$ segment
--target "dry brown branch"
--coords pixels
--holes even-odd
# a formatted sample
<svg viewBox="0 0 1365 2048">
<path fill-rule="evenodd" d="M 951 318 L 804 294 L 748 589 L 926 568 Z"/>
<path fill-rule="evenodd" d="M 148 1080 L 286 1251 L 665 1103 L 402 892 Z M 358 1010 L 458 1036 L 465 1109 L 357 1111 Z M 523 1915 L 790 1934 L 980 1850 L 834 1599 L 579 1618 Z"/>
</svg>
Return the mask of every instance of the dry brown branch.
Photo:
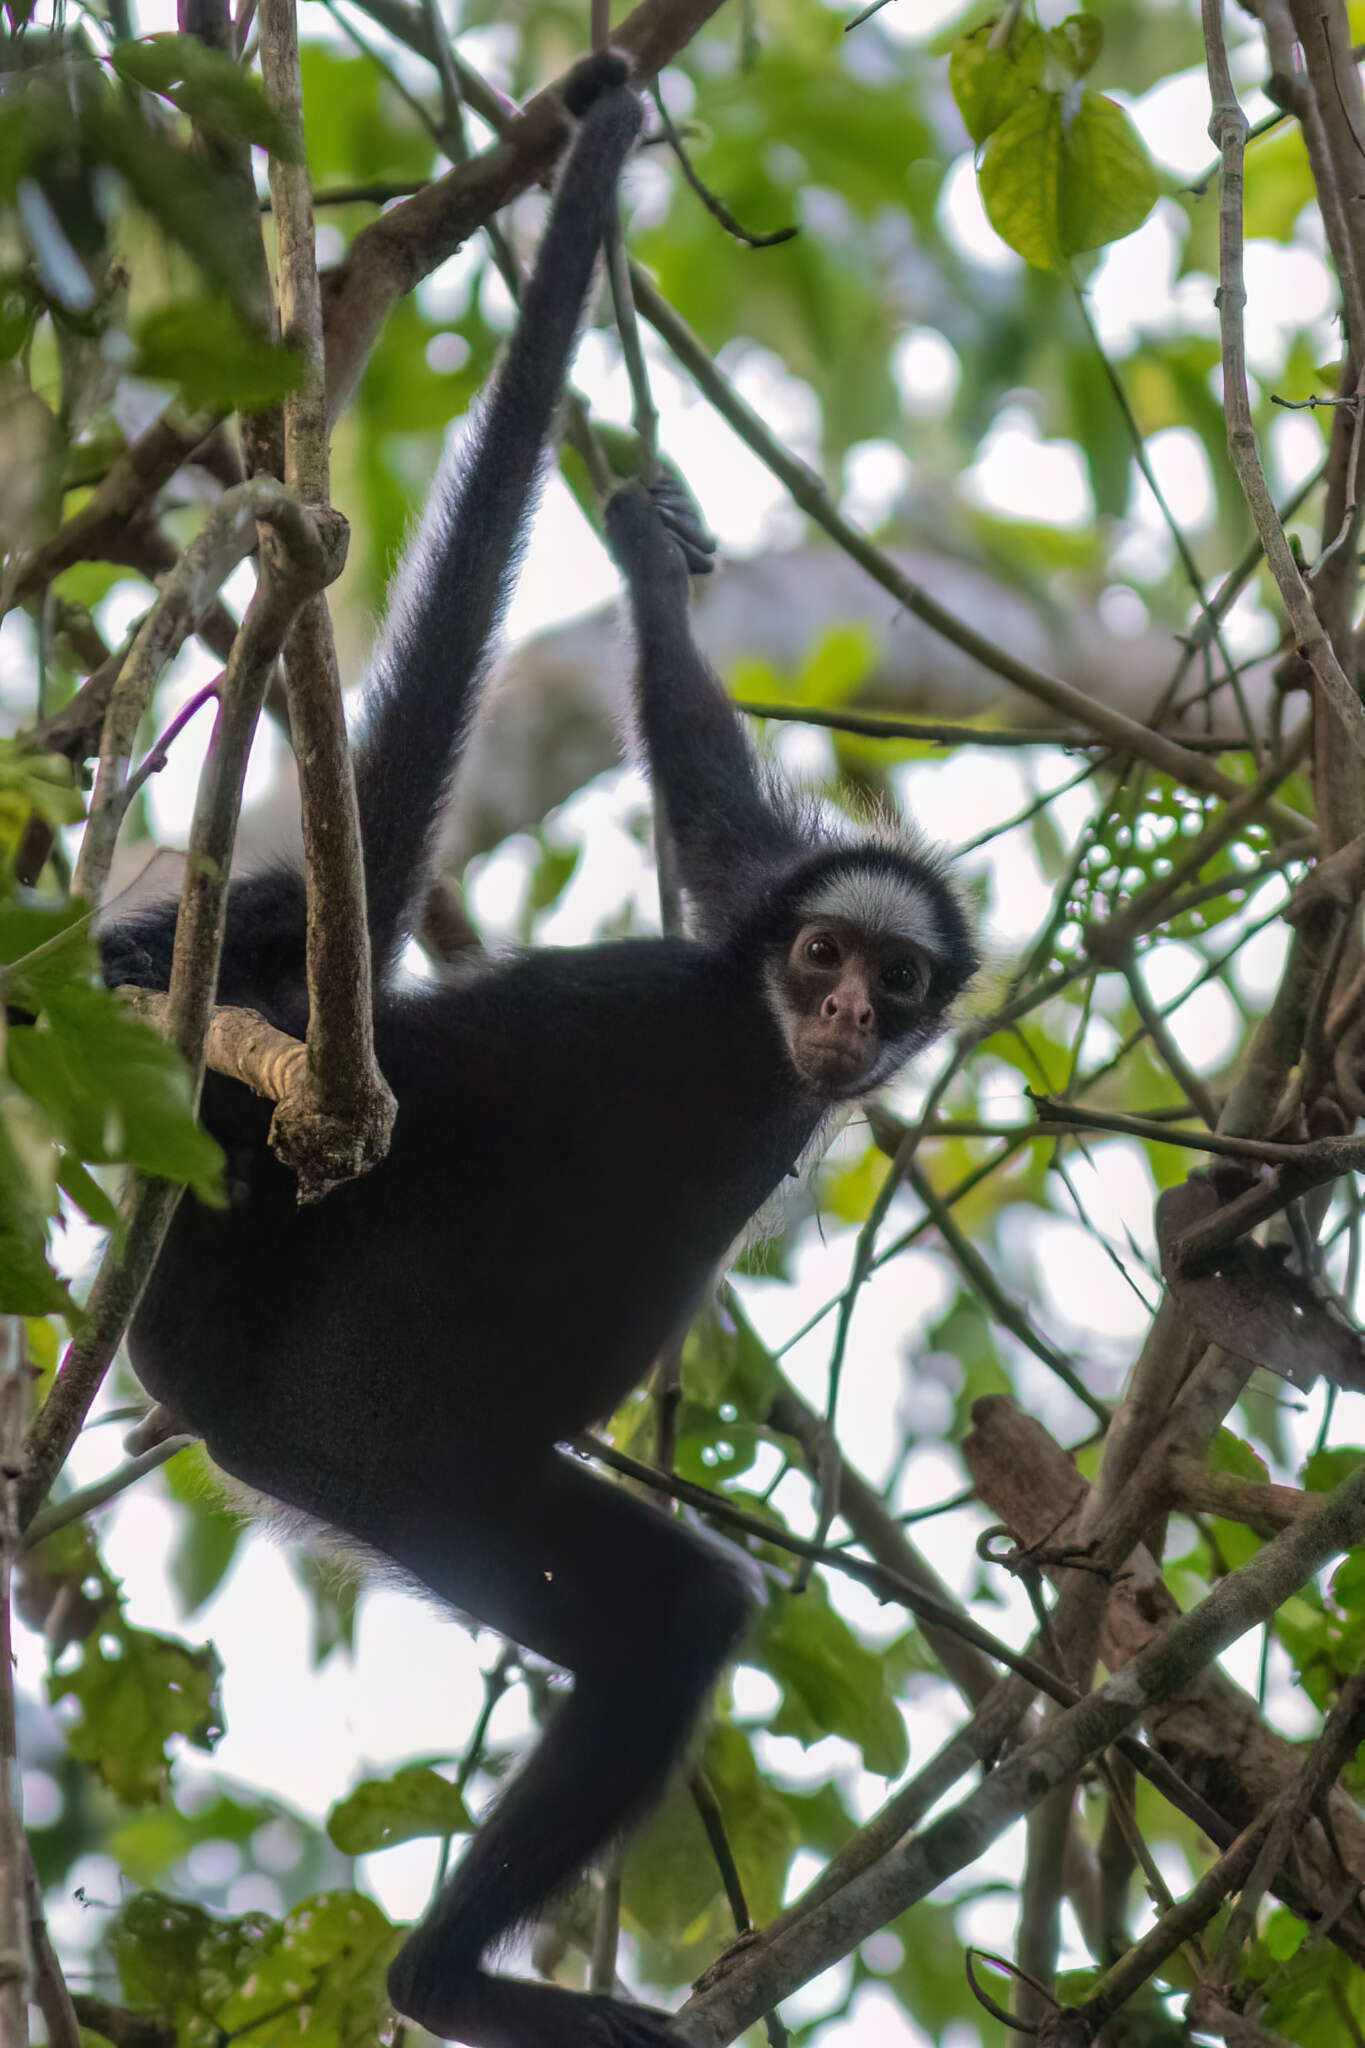
<svg viewBox="0 0 1365 2048">
<path fill-rule="evenodd" d="M 228 491 L 209 512 L 201 528 L 176 565 L 123 660 L 105 712 L 96 780 L 75 880 L 76 891 L 97 904 L 102 894 L 124 810 L 124 789 L 135 736 L 153 688 L 162 671 L 217 594 L 229 571 L 256 545 L 258 521 L 271 520 L 284 531 L 292 528 L 290 543 L 300 553 L 317 544 L 310 525 L 306 532 L 296 507 L 274 478 L 259 478 Z"/>
<path fill-rule="evenodd" d="M 836 1898 L 734 1958 L 733 1968 L 685 2008 L 677 2023 L 682 2037 L 698 2048 L 721 2048 L 759 2013 L 847 1953 L 858 1942 L 977 1858 L 991 1841 L 1140 1719 L 1163 1721 L 1169 1702 L 1189 1697 L 1219 1655 L 1248 1630 L 1261 1624 L 1329 1560 L 1365 1537 L 1365 1471 L 1359 1471 L 1250 1562 L 1219 1581 L 1196 1609 L 1175 1619 L 1096 1691 L 1088 1694 L 994 1769 L 975 1791 L 844 1888 Z M 1350 1915 L 1333 1929 L 1333 1938 L 1343 1942 Z"/>
<path fill-rule="evenodd" d="M 1219 308 L 1229 454 L 1288 617 L 1298 652 L 1313 673 L 1319 718 L 1329 726 L 1334 720 L 1357 756 L 1365 755 L 1365 712 L 1339 661 L 1296 562 L 1265 479 L 1253 421 L 1247 377 L 1243 315 L 1246 298 L 1243 270 L 1243 156 L 1248 125 L 1232 83 L 1223 35 L 1220 0 L 1203 0 L 1202 12 L 1213 109 L 1208 130 L 1221 156 Z"/>
<path fill-rule="evenodd" d="M 1217 1669 L 1205 1667 L 1183 1688 L 1152 1703 L 1144 1718 L 1155 1749 L 1237 1829 L 1245 1829 L 1290 1784 L 1302 1761 L 1294 1745 L 1267 1726 L 1253 1701 Z M 976 1403 L 964 1453 L 982 1499 L 1025 1544 L 1046 1544 L 1050 1554 L 1082 1541 L 1088 1488 L 1070 1459 L 1039 1423 L 1002 1396 Z M 1161 1640 L 1179 1613 L 1149 1552 L 1141 1545 L 1129 1554 L 1107 1596 L 1100 1649 L 1108 1670 L 1120 1674 Z M 1315 1825 L 1298 1836 L 1303 1878 L 1320 1905 L 1340 1888 L 1341 1872 L 1332 1841 Z M 1348 1870 L 1365 1879 L 1365 1819 L 1343 1793 L 1330 1803 L 1332 1831 Z M 1358 1959 L 1365 1959 L 1365 1916 L 1354 1906 L 1339 1925 L 1339 1940 Z M 1174 1505 L 1173 1495 L 1150 1499 L 1151 1508 Z M 1304 1517 L 1299 1512 L 1282 1520 L 1282 1527 L 1297 1526 Z M 1052 1567 L 1048 1574 L 1063 1583 L 1067 1570 Z M 1279 1494 L 1289 1490 L 1263 1488 L 1257 1494 Z M 1303 1512 L 1311 1513 L 1316 1498 L 1304 1501 Z M 1188 1460 L 1174 1469 L 1187 1475 Z"/>
<path fill-rule="evenodd" d="M 56 576 L 76 562 L 101 557 L 108 548 L 117 544 L 125 529 L 218 424 L 212 413 L 189 413 L 174 403 L 125 451 L 84 506 L 45 543 L 15 565 L 12 581 L 3 594 L 4 610 L 43 590 Z"/>
<path fill-rule="evenodd" d="M 1183 1456 L 1173 1456 L 1168 1463 L 1171 1507 L 1189 1513 L 1208 1513 L 1244 1524 L 1265 1538 L 1290 1525 L 1311 1503 L 1311 1496 L 1296 1488 L 1272 1483 L 1261 1484 L 1207 1471 L 1202 1464 Z"/>
<path fill-rule="evenodd" d="M 496 121 L 502 137 L 493 147 L 450 172 L 361 231 L 340 266 L 325 278 L 328 403 L 333 421 L 347 403 L 390 306 L 453 253 L 478 228 L 529 186 L 547 177 L 569 134 L 556 86 L 540 90 L 513 119 Z M 720 5 L 720 0 L 645 0 L 612 30 L 612 43 L 632 58 L 640 82 L 647 82 L 689 42 Z M 429 33 L 422 29 L 422 47 L 434 57 Z"/>
<path fill-rule="evenodd" d="M 29 1934 L 34 1966 L 34 2001 L 42 2014 L 48 2037 L 48 2048 L 82 2048 L 79 2025 L 70 1993 L 48 1929 L 41 1887 L 31 1853 L 26 1843 L 26 1864 Z"/>
<path fill-rule="evenodd" d="M 33 1977 L 27 1877 L 28 1855 L 20 1808 L 11 1619 L 11 1581 L 19 1544 L 17 1497 L 28 1389 L 23 1323 L 17 1316 L 0 1317 L 0 2041 L 22 2043 L 28 2039 L 27 2008 Z"/>
<path fill-rule="evenodd" d="M 112 2044 L 114 2048 L 176 2048 L 176 2028 L 157 2014 L 132 2010 L 118 2006 L 105 1999 L 88 1994 L 77 1994 L 73 2000 L 74 2009 L 82 2027 Z"/>
<path fill-rule="evenodd" d="M 290 629 L 284 652 L 291 727 L 298 767 L 307 888 L 307 971 L 309 1002 L 306 1070 L 275 1111 L 270 1142 L 298 1178 L 300 1198 L 310 1200 L 373 1166 L 387 1151 L 397 1106 L 374 1060 L 370 953 L 358 811 L 330 615 L 320 590 L 307 599 Z M 331 502 L 321 301 L 315 257 L 311 188 L 303 142 L 302 91 L 294 0 L 260 0 L 261 72 L 269 99 L 294 145 L 294 161 L 271 157 L 271 189 L 278 234 L 281 329 L 300 359 L 303 376 L 284 404 L 285 484 L 305 506 L 322 509 Z"/>
<path fill-rule="evenodd" d="M 298 606 L 333 577 L 340 564 L 329 523 L 308 518 L 273 479 L 257 479 L 242 488 L 242 516 L 254 509 L 262 520 L 259 582 L 236 641 L 224 681 L 219 720 L 201 781 L 190 840 L 170 981 L 168 1035 L 187 1061 L 197 1089 L 217 981 L 234 839 L 248 752 L 267 683 Z M 162 1181 L 138 1177 L 128 1192 L 124 1240 L 110 1239 L 91 1291 L 84 1328 L 66 1352 L 50 1395 L 30 1430 L 20 1502 L 21 1523 L 31 1520 L 68 1455 L 154 1265 L 180 1191 Z"/>
<path fill-rule="evenodd" d="M 1245 797 L 1245 789 L 1199 755 L 1062 680 L 1023 661 L 947 611 L 838 511 L 820 476 L 778 440 L 722 374 L 699 341 L 638 265 L 632 267 L 632 285 L 637 305 L 711 403 L 787 488 L 796 504 L 902 606 L 976 660 L 1067 720 L 1086 728 L 1119 751 L 1146 761 L 1188 788 L 1210 791 L 1232 802 Z M 1261 815 L 1279 832 L 1298 837 L 1312 830 L 1311 822 L 1284 806 L 1268 802 Z"/>
<path fill-rule="evenodd" d="M 264 1098 L 280 1104 L 301 1087 L 308 1057 L 303 1043 L 271 1025 L 254 1010 L 224 1004 L 213 1009 L 204 1042 L 204 1065 L 213 1071 L 239 1081 Z M 168 993 L 126 986 L 117 993 L 146 1022 L 164 1034 L 168 1032 L 171 1012 Z"/>
</svg>

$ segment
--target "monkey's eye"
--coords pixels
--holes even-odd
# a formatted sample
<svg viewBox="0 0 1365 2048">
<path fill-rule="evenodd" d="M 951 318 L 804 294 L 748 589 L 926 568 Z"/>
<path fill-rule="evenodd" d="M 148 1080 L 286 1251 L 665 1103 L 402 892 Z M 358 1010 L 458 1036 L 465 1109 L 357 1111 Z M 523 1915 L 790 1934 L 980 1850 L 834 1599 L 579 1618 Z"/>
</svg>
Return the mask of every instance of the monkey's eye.
<svg viewBox="0 0 1365 2048">
<path fill-rule="evenodd" d="M 836 968 L 840 963 L 840 949 L 836 940 L 827 934 L 818 934 L 807 941 L 804 949 L 806 958 L 814 966 L 826 969 Z"/>
<path fill-rule="evenodd" d="M 880 982 L 882 988 L 892 995 L 910 999 L 918 998 L 924 991 L 927 979 L 923 964 L 913 957 L 890 963 L 881 971 Z"/>
</svg>

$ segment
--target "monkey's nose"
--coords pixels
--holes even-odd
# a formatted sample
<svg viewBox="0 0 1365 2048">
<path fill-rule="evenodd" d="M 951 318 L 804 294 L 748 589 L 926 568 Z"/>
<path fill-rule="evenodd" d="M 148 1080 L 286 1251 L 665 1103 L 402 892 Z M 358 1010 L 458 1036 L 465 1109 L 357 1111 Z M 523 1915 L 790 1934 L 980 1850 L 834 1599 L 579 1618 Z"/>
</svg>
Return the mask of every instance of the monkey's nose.
<svg viewBox="0 0 1365 2048">
<path fill-rule="evenodd" d="M 832 1023 L 837 1021 L 863 1034 L 872 1028 L 874 1017 L 872 1005 L 860 990 L 854 996 L 836 989 L 827 994 L 821 1007 L 821 1015 Z"/>
</svg>

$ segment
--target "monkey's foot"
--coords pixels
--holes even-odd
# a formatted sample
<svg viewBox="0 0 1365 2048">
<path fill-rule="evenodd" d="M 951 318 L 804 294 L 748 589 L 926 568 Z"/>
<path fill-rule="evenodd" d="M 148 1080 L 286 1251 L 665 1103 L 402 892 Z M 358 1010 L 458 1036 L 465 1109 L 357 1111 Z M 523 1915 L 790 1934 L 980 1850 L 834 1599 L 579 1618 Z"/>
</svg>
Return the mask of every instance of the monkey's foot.
<svg viewBox="0 0 1365 2048">
<path fill-rule="evenodd" d="M 705 524 L 700 512 L 685 483 L 675 474 L 664 471 L 652 486 L 649 494 L 662 523 L 685 556 L 690 573 L 697 575 L 709 574 L 713 570 L 717 541 Z"/>
<path fill-rule="evenodd" d="M 599 1994 L 575 1992 L 478 1973 L 444 1989 L 429 1984 L 400 1996 L 391 1981 L 390 1994 L 401 2013 L 439 2037 L 464 2044 L 466 2048 L 680 2048 L 665 2014 Z"/>
</svg>

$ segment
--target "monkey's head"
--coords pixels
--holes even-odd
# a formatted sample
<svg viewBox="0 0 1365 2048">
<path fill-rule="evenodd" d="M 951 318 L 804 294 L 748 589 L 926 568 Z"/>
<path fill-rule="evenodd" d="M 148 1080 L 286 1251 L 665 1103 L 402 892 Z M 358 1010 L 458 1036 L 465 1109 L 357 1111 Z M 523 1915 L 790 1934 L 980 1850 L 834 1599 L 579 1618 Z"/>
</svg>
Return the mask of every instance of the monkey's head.
<svg viewBox="0 0 1365 2048">
<path fill-rule="evenodd" d="M 928 854 L 872 845 L 825 856 L 796 874 L 774 907 L 764 976 L 765 990 L 801 1086 L 829 1103 L 855 1099 L 884 1083 L 943 1029 L 952 1005 L 977 969 L 978 955 L 963 907 L 941 867 Z"/>
</svg>

